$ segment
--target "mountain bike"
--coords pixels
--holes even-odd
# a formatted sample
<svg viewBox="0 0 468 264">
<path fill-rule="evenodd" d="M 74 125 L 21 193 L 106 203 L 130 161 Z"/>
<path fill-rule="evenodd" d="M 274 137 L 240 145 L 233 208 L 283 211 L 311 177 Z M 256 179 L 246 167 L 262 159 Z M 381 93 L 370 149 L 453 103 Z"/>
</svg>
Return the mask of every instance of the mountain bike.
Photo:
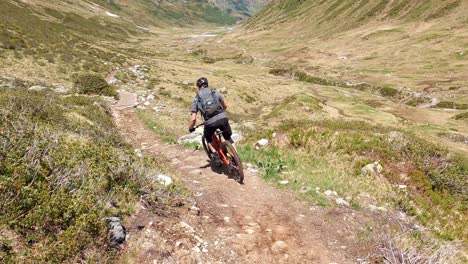
<svg viewBox="0 0 468 264">
<path fill-rule="evenodd" d="M 222 163 L 221 165 L 225 165 L 232 176 L 237 182 L 242 184 L 244 179 L 244 175 L 242 163 L 236 150 L 230 141 L 225 141 L 222 136 L 222 132 L 218 128 L 212 137 L 212 145 L 219 155 L 220 159 Z M 203 134 L 202 139 L 202 144 L 207 155 L 210 161 L 213 161 L 213 154 L 210 149 L 206 140 L 205 136 Z M 196 126 L 199 127 L 204 125 L 202 124 Z"/>
</svg>

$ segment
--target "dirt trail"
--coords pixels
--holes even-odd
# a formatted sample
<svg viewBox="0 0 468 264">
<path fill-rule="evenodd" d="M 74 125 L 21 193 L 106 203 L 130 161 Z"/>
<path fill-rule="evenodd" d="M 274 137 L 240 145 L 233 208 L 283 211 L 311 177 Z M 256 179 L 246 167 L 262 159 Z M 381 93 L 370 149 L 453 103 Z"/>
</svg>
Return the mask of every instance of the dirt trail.
<svg viewBox="0 0 468 264">
<path fill-rule="evenodd" d="M 173 256 L 171 261 L 186 263 L 200 262 L 235 263 L 356 263 L 358 256 L 367 255 L 366 243 L 357 241 L 356 234 L 366 229 L 375 220 L 373 216 L 363 213 L 355 214 L 353 210 L 345 208 L 326 208 L 311 206 L 300 200 L 292 193 L 269 186 L 261 178 L 246 170 L 245 185 L 240 185 L 220 171 L 211 168 L 204 153 L 191 150 L 172 144 L 164 143 L 155 135 L 145 129 L 133 109 L 114 109 L 117 123 L 125 132 L 134 145 L 148 155 L 154 155 L 167 158 L 182 176 L 182 180 L 190 190 L 201 213 L 198 220 L 192 222 L 195 228 L 202 232 L 203 240 L 215 245 L 221 240 L 221 246 L 213 247 L 207 252 L 201 253 L 197 261 L 192 258 L 179 259 Z M 119 106 L 133 104 L 131 96 L 122 96 Z"/>
</svg>

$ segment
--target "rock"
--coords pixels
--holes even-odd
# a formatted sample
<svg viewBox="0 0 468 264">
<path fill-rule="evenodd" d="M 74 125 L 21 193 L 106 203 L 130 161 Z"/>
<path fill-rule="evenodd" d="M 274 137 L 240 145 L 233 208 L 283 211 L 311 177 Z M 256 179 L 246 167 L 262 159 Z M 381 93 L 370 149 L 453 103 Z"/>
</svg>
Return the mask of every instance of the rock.
<svg viewBox="0 0 468 264">
<path fill-rule="evenodd" d="M 234 133 L 231 135 L 231 139 L 236 143 L 242 140 L 242 136 L 238 133 Z"/>
<path fill-rule="evenodd" d="M 30 89 L 27 90 L 36 91 L 41 91 L 47 89 L 47 87 L 39 85 L 35 85 L 28 88 Z"/>
<path fill-rule="evenodd" d="M 336 201 L 336 204 L 340 206 L 349 207 L 350 204 L 345 200 L 341 198 L 336 198 L 335 203 Z"/>
<path fill-rule="evenodd" d="M 224 221 L 225 223 L 229 223 L 230 222 L 230 218 L 228 217 L 224 217 Z"/>
<path fill-rule="evenodd" d="M 200 215 L 200 209 L 198 207 L 194 206 L 192 206 L 189 211 L 191 211 L 189 212 L 193 215 L 197 215 L 196 216 Z"/>
<path fill-rule="evenodd" d="M 268 145 L 269 144 L 269 140 L 267 139 L 262 139 L 258 141 L 255 145 L 255 149 L 259 150 L 259 149 Z"/>
<path fill-rule="evenodd" d="M 184 85 L 188 85 L 191 83 L 189 81 L 185 80 L 182 82 Z"/>
<path fill-rule="evenodd" d="M 143 156 L 143 155 L 140 149 L 135 149 L 134 152 L 138 157 L 142 158 Z"/>
<path fill-rule="evenodd" d="M 287 180 L 282 180 L 284 181 L 279 181 L 279 184 L 284 185 L 288 184 L 290 182 Z"/>
<path fill-rule="evenodd" d="M 406 189 L 407 187 L 407 185 L 398 185 L 398 188 L 401 189 Z"/>
<path fill-rule="evenodd" d="M 53 91 L 57 93 L 60 93 L 64 94 L 69 92 L 70 90 L 71 89 L 67 87 L 62 85 L 54 85 L 53 87 Z"/>
<path fill-rule="evenodd" d="M 108 223 L 109 240 L 110 242 L 112 247 L 116 247 L 117 245 L 122 243 L 125 241 L 126 235 L 126 231 L 125 227 L 121 224 L 121 222 L 120 218 L 116 217 L 110 217 L 102 219 Z"/>
<path fill-rule="evenodd" d="M 150 104 L 150 102 L 149 101 L 145 101 L 143 104 L 146 106 L 149 106 Z"/>
<path fill-rule="evenodd" d="M 311 191 L 312 189 L 313 188 L 308 186 L 304 186 L 298 191 L 301 193 L 307 193 Z"/>
<path fill-rule="evenodd" d="M 287 251 L 288 249 L 288 244 L 285 242 L 280 240 L 275 242 L 274 242 L 271 247 L 271 249 L 273 253 L 283 253 Z"/>
<path fill-rule="evenodd" d="M 254 234 L 254 230 L 249 228 L 244 230 L 246 231 L 245 232 L 250 235 Z"/>
<path fill-rule="evenodd" d="M 387 212 L 387 209 L 383 207 L 379 207 L 371 204 L 367 206 L 369 207 L 368 208 L 372 211 L 376 211 Z"/>
<path fill-rule="evenodd" d="M 147 96 L 146 99 L 148 101 L 156 99 L 154 98 L 156 97 L 152 94 L 151 94 Z"/>
<path fill-rule="evenodd" d="M 326 190 L 325 192 L 324 190 L 324 194 L 327 196 L 330 196 L 334 194 L 334 192 L 330 190 Z"/>
<path fill-rule="evenodd" d="M 387 141 L 392 144 L 392 146 L 396 148 L 397 149 L 402 149 L 408 145 L 408 141 L 405 137 L 404 134 L 398 131 L 390 131 L 387 137 Z"/>
<path fill-rule="evenodd" d="M 157 181 L 158 181 L 166 187 L 172 184 L 173 182 L 172 178 L 166 175 L 161 174 L 157 176 Z"/>
<path fill-rule="evenodd" d="M 272 137 L 275 138 L 277 136 L 277 132 L 273 132 L 275 133 L 272 133 Z"/>
<path fill-rule="evenodd" d="M 369 164 L 363 167 L 362 170 L 362 174 L 365 175 L 375 175 L 379 174 L 383 171 L 383 167 L 377 162 L 375 162 L 370 164 Z"/>
</svg>

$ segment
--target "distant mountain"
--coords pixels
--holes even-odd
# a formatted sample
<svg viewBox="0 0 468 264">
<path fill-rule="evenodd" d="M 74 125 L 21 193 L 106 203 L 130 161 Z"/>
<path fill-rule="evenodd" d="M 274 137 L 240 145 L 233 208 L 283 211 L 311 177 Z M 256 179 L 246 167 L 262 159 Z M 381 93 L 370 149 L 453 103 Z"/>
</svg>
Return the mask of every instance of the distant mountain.
<svg viewBox="0 0 468 264">
<path fill-rule="evenodd" d="M 214 5 L 215 4 L 224 10 L 229 14 L 236 17 L 241 18 L 249 17 L 255 14 L 272 0 L 213 0 Z"/>
<path fill-rule="evenodd" d="M 254 18 L 249 21 L 248 27 L 260 29 L 275 27 L 284 28 L 296 24 L 298 29 L 294 32 L 311 32 L 323 34 L 327 34 L 349 30 L 363 25 L 370 22 L 389 21 L 412 22 L 428 22 L 443 18 L 451 20 L 453 24 L 467 24 L 468 1 L 460 0 L 450 0 L 446 1 L 434 0 L 417 0 L 413 1 L 405 0 L 397 0 L 393 1 L 381 0 L 376 1 L 362 0 L 326 0 L 322 1 L 310 0 L 273 0 L 271 4 L 264 9 Z"/>
</svg>

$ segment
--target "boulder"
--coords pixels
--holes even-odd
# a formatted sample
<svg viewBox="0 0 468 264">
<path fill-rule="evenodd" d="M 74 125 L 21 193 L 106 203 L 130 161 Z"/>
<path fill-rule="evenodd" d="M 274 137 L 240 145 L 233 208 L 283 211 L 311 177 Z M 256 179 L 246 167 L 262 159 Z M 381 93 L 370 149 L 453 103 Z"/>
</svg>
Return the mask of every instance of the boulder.
<svg viewBox="0 0 468 264">
<path fill-rule="evenodd" d="M 166 187 L 172 184 L 173 182 L 172 178 L 166 175 L 161 174 L 156 177 L 157 181 Z"/>
<path fill-rule="evenodd" d="M 126 230 L 124 226 L 122 224 L 120 218 L 116 217 L 110 217 L 102 219 L 108 223 L 109 241 L 112 247 L 115 247 L 124 242 L 126 237 Z"/>
<path fill-rule="evenodd" d="M 377 175 L 381 173 L 382 173 L 383 169 L 382 165 L 377 162 L 376 162 L 369 164 L 363 167 L 362 170 L 362 174 L 365 175 Z"/>
<path fill-rule="evenodd" d="M 40 85 L 36 85 L 29 87 L 28 91 L 29 90 L 34 91 L 41 91 L 47 89 L 47 87 Z"/>
<path fill-rule="evenodd" d="M 261 148 L 265 147 L 269 144 L 269 140 L 267 139 L 260 139 L 255 145 L 255 149 L 259 150 Z"/>
<path fill-rule="evenodd" d="M 288 249 L 288 244 L 286 242 L 279 240 L 275 242 L 274 242 L 271 247 L 271 251 L 274 253 L 283 253 L 287 251 Z"/>
<path fill-rule="evenodd" d="M 341 206 L 348 207 L 350 206 L 349 202 L 348 202 L 345 200 L 341 198 L 336 198 L 335 202 L 336 202 L 337 205 Z"/>
</svg>

